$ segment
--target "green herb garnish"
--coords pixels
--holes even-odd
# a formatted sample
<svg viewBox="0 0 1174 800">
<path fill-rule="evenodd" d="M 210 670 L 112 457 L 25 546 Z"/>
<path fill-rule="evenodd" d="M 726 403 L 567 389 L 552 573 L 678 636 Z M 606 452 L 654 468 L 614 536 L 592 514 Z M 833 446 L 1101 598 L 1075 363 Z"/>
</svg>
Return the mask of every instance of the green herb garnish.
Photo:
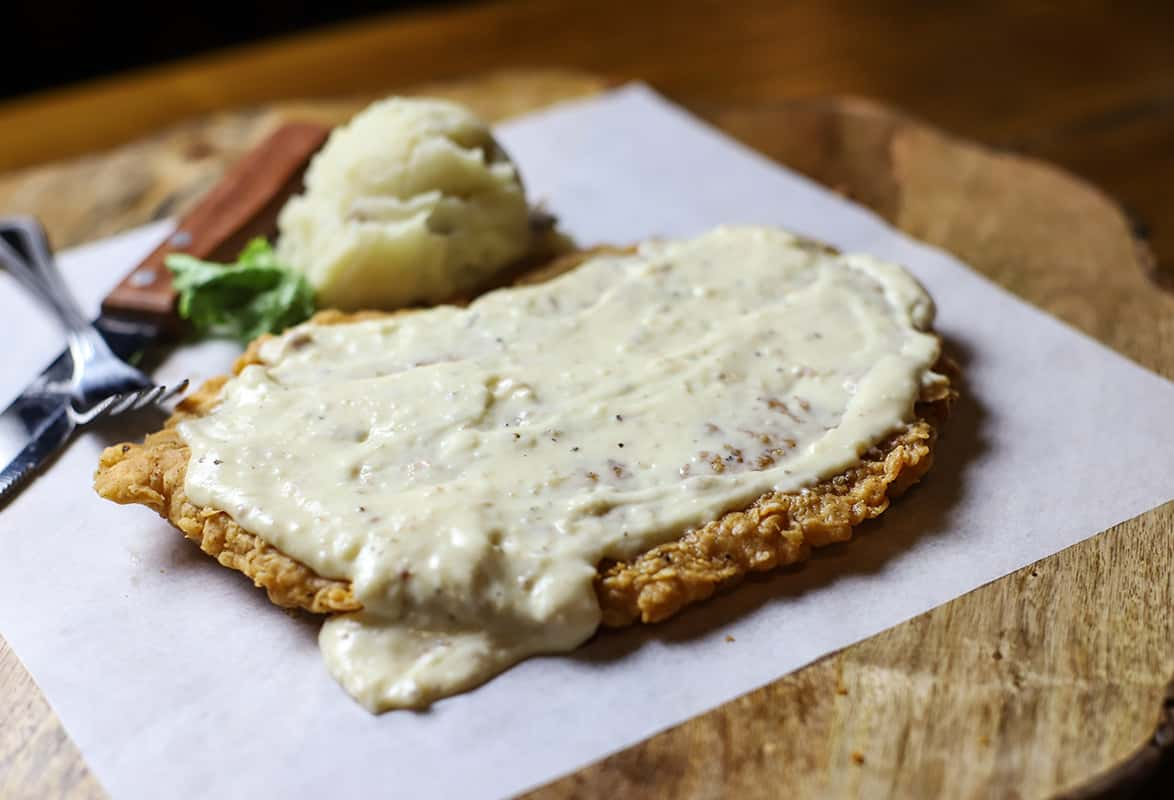
<svg viewBox="0 0 1174 800">
<path fill-rule="evenodd" d="M 264 333 L 277 333 L 310 317 L 315 309 L 313 290 L 302 274 L 278 263 L 272 248 L 266 240 L 259 238 L 250 241 L 233 264 L 220 264 L 200 260 L 185 254 L 171 254 L 164 261 L 174 276 L 174 286 L 179 295 L 178 310 L 181 317 L 190 321 L 198 335 L 235 338 L 246 342 Z"/>
</svg>

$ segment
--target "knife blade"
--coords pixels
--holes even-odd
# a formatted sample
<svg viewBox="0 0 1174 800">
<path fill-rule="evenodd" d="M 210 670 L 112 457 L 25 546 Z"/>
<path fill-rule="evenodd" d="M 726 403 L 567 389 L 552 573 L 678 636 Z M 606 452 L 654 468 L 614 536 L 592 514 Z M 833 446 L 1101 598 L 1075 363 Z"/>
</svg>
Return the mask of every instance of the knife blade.
<svg viewBox="0 0 1174 800">
<path fill-rule="evenodd" d="M 183 330 L 175 312 L 176 297 L 164 261 L 171 253 L 187 253 L 198 258 L 219 261 L 233 260 L 250 238 L 273 235 L 277 215 L 287 199 L 301 189 L 305 168 L 329 135 L 330 128 L 315 123 L 297 122 L 284 124 L 242 157 L 179 223 L 175 232 L 126 276 L 103 301 L 101 314 L 94 324 L 114 353 L 124 360 L 137 361 L 153 343 L 173 338 Z M 0 497 L 12 498 L 12 491 L 64 445 L 75 427 L 70 412 L 71 395 L 67 391 L 75 364 L 67 348 L 0 414 Z"/>
<path fill-rule="evenodd" d="M 20 448 L 0 473 L 0 503 L 6 503 L 20 485 L 32 475 L 33 471 L 61 449 L 68 440 L 76 425 L 69 413 L 68 400 L 60 395 L 54 405 L 46 409 L 37 409 L 36 425 L 24 435 L 25 445 L 20 447 L 21 426 L 16 424 L 10 425 L 0 418 L 0 447 L 6 448 L 10 445 Z"/>
<path fill-rule="evenodd" d="M 72 397 L 63 387 L 68 387 L 73 371 L 73 362 L 70 352 L 66 349 L 0 414 L 0 464 L 8 465 L 0 469 L 0 498 L 4 498 L 67 441 L 74 426 L 67 412 Z M 95 325 L 116 355 L 125 360 L 135 360 L 159 332 L 149 324 L 128 324 L 113 320 L 100 318 Z M 43 436 L 47 442 L 37 442 Z"/>
</svg>

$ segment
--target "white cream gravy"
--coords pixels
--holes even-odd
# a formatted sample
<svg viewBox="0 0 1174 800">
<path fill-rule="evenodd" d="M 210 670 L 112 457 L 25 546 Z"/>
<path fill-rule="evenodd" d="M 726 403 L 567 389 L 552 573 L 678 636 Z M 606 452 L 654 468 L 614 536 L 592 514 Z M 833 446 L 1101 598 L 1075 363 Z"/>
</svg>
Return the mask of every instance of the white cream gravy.
<svg viewBox="0 0 1174 800">
<path fill-rule="evenodd" d="M 261 361 L 228 382 L 213 412 L 179 427 L 192 452 L 185 488 L 191 501 L 226 511 L 243 526 L 324 576 L 349 580 L 365 610 L 328 619 L 319 642 L 331 672 L 369 710 L 419 706 L 472 687 L 531 654 L 569 651 L 591 636 L 601 619 L 592 581 L 601 558 L 626 559 L 773 490 L 795 490 L 848 468 L 865 450 L 907 422 L 938 355 L 930 297 L 902 268 L 865 256 L 832 254 L 775 229 L 731 226 L 685 241 L 648 243 L 636 254 L 599 256 L 549 283 L 488 293 L 466 308 L 446 307 L 349 325 L 300 325 L 261 347 Z"/>
</svg>

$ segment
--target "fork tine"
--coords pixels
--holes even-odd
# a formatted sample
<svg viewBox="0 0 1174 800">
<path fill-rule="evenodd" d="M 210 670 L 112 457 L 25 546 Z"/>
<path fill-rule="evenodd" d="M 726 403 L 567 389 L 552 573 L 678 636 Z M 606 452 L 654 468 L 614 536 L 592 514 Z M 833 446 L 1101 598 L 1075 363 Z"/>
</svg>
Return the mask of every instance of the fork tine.
<svg viewBox="0 0 1174 800">
<path fill-rule="evenodd" d="M 169 400 L 185 391 L 189 384 L 189 380 L 185 379 L 180 383 L 166 390 L 155 401 L 157 405 L 161 405 Z"/>
<path fill-rule="evenodd" d="M 113 394 L 96 403 L 84 412 L 72 412 L 77 425 L 87 425 L 100 419 L 143 409 L 150 405 L 160 406 L 183 392 L 189 385 L 189 381 L 185 380 L 170 388 L 162 384 L 151 386 L 133 391 Z"/>
<path fill-rule="evenodd" d="M 143 389 L 119 395 L 119 400 L 111 405 L 106 413 L 110 416 L 117 416 L 122 414 L 134 407 L 137 401 L 143 393 Z"/>
<path fill-rule="evenodd" d="M 115 403 L 122 399 L 123 395 L 116 394 L 108 397 L 100 401 L 85 412 L 72 412 L 76 423 L 80 425 L 85 425 L 106 415 Z"/>
<path fill-rule="evenodd" d="M 162 393 L 167 390 L 165 386 L 158 385 L 149 389 L 140 391 L 134 403 L 130 406 L 126 410 L 140 410 L 150 404 L 155 403 Z"/>
<path fill-rule="evenodd" d="M 125 394 L 115 394 L 90 411 L 90 420 L 102 418 L 110 415 L 114 407 L 125 401 Z"/>
</svg>

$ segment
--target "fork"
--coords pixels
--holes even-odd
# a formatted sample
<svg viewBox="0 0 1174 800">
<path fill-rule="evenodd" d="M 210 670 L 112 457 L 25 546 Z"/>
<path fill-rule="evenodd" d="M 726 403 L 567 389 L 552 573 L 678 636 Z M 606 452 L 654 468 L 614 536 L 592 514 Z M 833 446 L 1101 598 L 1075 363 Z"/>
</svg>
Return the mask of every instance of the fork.
<svg viewBox="0 0 1174 800">
<path fill-rule="evenodd" d="M 55 316 L 65 331 L 72 360 L 72 374 L 68 382 L 45 386 L 46 390 L 70 397 L 67 412 L 75 426 L 85 426 L 105 417 L 118 415 L 152 405 L 160 406 L 184 391 L 190 382 L 186 380 L 170 388 L 157 384 L 141 371 L 123 361 L 111 351 L 102 335 L 89 321 L 70 292 L 57 266 L 43 229 L 35 220 L 26 217 L 0 221 L 0 264 L 49 311 Z"/>
</svg>

